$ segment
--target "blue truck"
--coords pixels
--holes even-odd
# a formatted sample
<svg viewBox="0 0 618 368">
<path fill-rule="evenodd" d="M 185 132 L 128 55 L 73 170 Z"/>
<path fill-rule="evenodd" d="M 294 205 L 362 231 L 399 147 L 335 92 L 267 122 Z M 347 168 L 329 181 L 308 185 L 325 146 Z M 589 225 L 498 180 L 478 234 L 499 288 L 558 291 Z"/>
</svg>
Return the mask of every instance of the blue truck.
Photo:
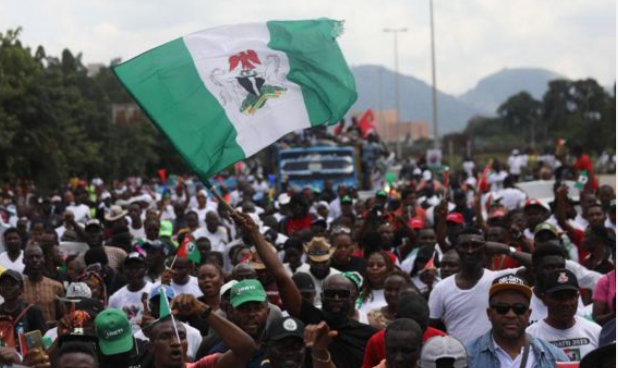
<svg viewBox="0 0 618 368">
<path fill-rule="evenodd" d="M 279 150 L 277 158 L 277 165 L 278 171 L 276 177 L 278 189 L 281 190 L 282 183 L 287 183 L 288 187 L 309 188 L 323 190 L 325 181 L 330 180 L 335 188 L 341 184 L 351 187 L 359 188 L 359 156 L 355 147 L 347 146 L 316 146 L 314 147 L 292 148 Z"/>
</svg>

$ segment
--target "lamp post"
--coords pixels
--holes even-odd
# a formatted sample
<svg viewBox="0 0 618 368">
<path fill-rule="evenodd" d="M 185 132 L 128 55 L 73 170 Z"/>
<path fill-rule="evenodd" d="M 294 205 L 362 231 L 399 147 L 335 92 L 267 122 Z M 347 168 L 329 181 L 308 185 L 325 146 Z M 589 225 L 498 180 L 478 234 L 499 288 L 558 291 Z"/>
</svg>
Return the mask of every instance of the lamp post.
<svg viewBox="0 0 618 368">
<path fill-rule="evenodd" d="M 407 28 L 395 28 L 393 29 L 389 28 L 385 28 L 383 32 L 390 33 L 394 33 L 394 53 L 395 75 L 395 98 L 396 120 L 397 124 L 400 120 L 400 114 L 399 81 L 398 58 L 398 34 L 401 32 L 407 32 Z"/>
<path fill-rule="evenodd" d="M 438 119 L 437 96 L 436 75 L 435 52 L 434 26 L 433 5 L 433 0 L 429 0 L 430 9 L 431 47 L 431 54 L 432 76 L 432 112 L 433 124 L 434 144 L 434 148 L 439 148 L 440 144 L 439 145 Z"/>
</svg>

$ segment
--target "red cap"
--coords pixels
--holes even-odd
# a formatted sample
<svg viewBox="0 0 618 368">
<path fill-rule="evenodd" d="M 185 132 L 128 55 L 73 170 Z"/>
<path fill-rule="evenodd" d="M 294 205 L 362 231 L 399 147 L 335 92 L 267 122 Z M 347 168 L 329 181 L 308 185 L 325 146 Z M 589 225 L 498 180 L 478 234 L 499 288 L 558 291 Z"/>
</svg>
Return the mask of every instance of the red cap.
<svg viewBox="0 0 618 368">
<path fill-rule="evenodd" d="M 448 214 L 446 219 L 448 223 L 449 222 L 453 222 L 459 224 L 463 224 L 464 222 L 464 218 L 462 214 L 458 212 L 453 212 Z"/>
<path fill-rule="evenodd" d="M 503 208 L 496 208 L 496 209 L 490 212 L 488 217 L 493 219 L 496 218 L 501 218 L 505 217 L 507 213 L 505 209 Z"/>
<path fill-rule="evenodd" d="M 547 210 L 549 210 L 549 208 L 542 202 L 536 199 L 528 199 L 525 203 L 524 208 L 535 206 L 541 207 Z"/>
<path fill-rule="evenodd" d="M 417 218 L 413 218 L 408 221 L 408 226 L 409 224 L 411 228 L 417 230 L 419 229 L 423 229 L 425 224 L 423 220 Z"/>
</svg>

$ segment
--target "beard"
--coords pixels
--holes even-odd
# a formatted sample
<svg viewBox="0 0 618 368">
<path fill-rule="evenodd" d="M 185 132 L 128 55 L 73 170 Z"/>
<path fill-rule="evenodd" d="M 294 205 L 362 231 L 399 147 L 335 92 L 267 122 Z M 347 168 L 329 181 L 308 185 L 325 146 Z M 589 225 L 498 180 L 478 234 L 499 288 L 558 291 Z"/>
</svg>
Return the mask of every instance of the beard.
<svg viewBox="0 0 618 368">
<path fill-rule="evenodd" d="M 331 328 L 335 326 L 343 324 L 350 316 L 350 313 L 353 307 L 349 303 L 345 303 L 347 304 L 337 311 L 333 311 L 332 309 L 328 308 L 322 308 L 324 315 L 326 321 Z"/>
</svg>

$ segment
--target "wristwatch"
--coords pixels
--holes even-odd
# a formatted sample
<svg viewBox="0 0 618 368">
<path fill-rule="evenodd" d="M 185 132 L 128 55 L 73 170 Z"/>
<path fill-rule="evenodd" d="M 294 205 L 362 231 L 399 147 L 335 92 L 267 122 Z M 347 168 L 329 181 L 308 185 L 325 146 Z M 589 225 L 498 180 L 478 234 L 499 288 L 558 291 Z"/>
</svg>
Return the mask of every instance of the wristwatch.
<svg viewBox="0 0 618 368">
<path fill-rule="evenodd" d="M 206 320 L 210 314 L 211 314 L 212 310 L 211 306 L 207 305 L 207 308 L 200 314 L 200 318 Z"/>
<path fill-rule="evenodd" d="M 511 256 L 518 251 L 517 250 L 515 247 L 511 246 L 509 246 L 508 251 L 508 255 Z"/>
</svg>

